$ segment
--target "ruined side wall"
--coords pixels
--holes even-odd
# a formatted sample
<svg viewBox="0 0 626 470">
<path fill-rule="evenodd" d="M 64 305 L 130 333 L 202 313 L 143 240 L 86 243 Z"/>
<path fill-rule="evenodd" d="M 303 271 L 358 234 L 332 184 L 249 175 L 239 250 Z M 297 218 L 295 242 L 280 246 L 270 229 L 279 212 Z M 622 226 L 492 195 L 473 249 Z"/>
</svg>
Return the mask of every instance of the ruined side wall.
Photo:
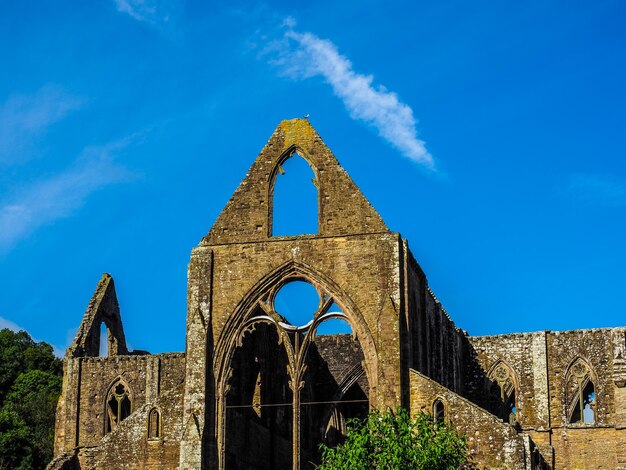
<svg viewBox="0 0 626 470">
<path fill-rule="evenodd" d="M 481 468 L 509 470 L 514 469 L 528 469 L 524 438 L 518 434 L 512 426 L 503 422 L 479 407 L 416 371 L 410 370 L 410 385 L 411 413 L 422 411 L 431 413 L 436 399 L 440 399 L 444 403 L 445 417 L 458 431 L 468 437 L 468 444 L 472 454 L 474 463 Z"/>
<path fill-rule="evenodd" d="M 487 396 L 485 389 L 487 372 L 499 361 L 503 361 L 512 368 L 518 381 L 517 405 L 518 411 L 517 419 L 525 432 L 532 436 L 544 455 L 549 456 L 551 446 L 554 450 L 554 469 L 626 468 L 626 389 L 623 385 L 625 373 L 623 360 L 626 347 L 626 329 L 622 328 L 579 330 L 561 332 L 544 332 L 478 337 L 470 337 L 470 349 L 467 355 L 466 367 L 469 399 L 489 408 L 480 398 Z M 595 424 L 567 423 L 565 382 L 568 368 L 579 357 L 591 366 L 596 396 Z"/>
<path fill-rule="evenodd" d="M 82 470 L 108 470 L 112 469 L 147 470 L 177 469 L 179 461 L 179 445 L 183 432 L 182 414 L 183 398 L 183 383 L 153 401 L 139 408 L 113 431 L 105 436 L 98 447 L 79 457 Z M 148 439 L 148 415 L 155 406 L 161 412 L 161 434 L 159 438 Z"/>
<path fill-rule="evenodd" d="M 626 423 L 623 419 L 623 411 L 626 406 L 624 399 L 624 388 L 616 386 L 614 374 L 614 352 L 617 345 L 614 340 L 624 343 L 624 328 L 619 329 L 605 329 L 579 330 L 551 333 L 547 334 L 548 346 L 548 367 L 551 392 L 550 407 L 553 431 L 553 445 L 555 449 L 555 468 L 573 469 L 614 468 L 626 468 Z M 565 375 L 569 366 L 578 357 L 584 358 L 591 367 L 596 376 L 595 390 L 596 396 L 595 425 L 567 424 L 565 397 Z"/>
<path fill-rule="evenodd" d="M 527 334 L 515 334 L 484 337 L 469 337 L 470 349 L 465 369 L 467 373 L 465 379 L 467 384 L 468 396 L 485 407 L 489 408 L 489 403 L 485 402 L 486 394 L 485 385 L 486 375 L 498 362 L 503 362 L 513 370 L 515 375 L 516 388 L 517 422 L 525 429 L 537 429 L 546 430 L 549 426 L 548 392 L 547 373 L 546 338 L 545 332 Z M 481 368 L 485 375 L 477 371 L 477 366 Z"/>
<path fill-rule="evenodd" d="M 314 347 L 317 353 L 323 362 L 323 367 L 327 368 L 334 384 L 340 384 L 347 378 L 349 374 L 354 373 L 355 368 L 362 367 L 363 353 L 359 344 L 350 334 L 334 334 L 332 335 L 321 335 L 316 337 L 314 343 Z M 362 389 L 367 395 L 369 388 L 366 380 L 361 380 L 359 384 L 363 383 Z M 316 382 L 316 386 L 319 386 L 319 382 Z"/>
<path fill-rule="evenodd" d="M 425 275 L 409 250 L 407 242 L 403 241 L 405 265 L 405 273 L 404 294 L 407 316 L 405 320 L 406 330 L 403 340 L 403 351 L 407 358 L 407 365 L 457 393 L 463 394 L 463 376 L 462 369 L 465 335 L 452 321 L 440 303 L 429 288 Z"/>
<path fill-rule="evenodd" d="M 582 330 L 548 333 L 547 337 L 548 345 L 548 362 L 549 378 L 552 390 L 550 404 L 550 409 L 553 427 L 566 426 L 567 422 L 565 408 L 565 375 L 568 368 L 575 359 L 579 357 L 585 360 L 591 367 L 597 378 L 597 383 L 594 383 L 597 403 L 595 419 L 598 425 L 608 425 L 615 424 L 615 386 L 612 373 L 613 367 L 613 343 L 610 329 L 593 329 L 591 330 Z"/>
<path fill-rule="evenodd" d="M 184 382 L 185 356 L 182 352 L 156 355 L 132 355 L 108 357 L 96 357 L 66 358 L 64 368 L 64 385 L 58 408 L 55 450 L 55 456 L 78 446 L 97 446 L 104 435 L 105 419 L 105 400 L 110 386 L 119 376 L 127 383 L 131 391 L 131 413 Z"/>
</svg>

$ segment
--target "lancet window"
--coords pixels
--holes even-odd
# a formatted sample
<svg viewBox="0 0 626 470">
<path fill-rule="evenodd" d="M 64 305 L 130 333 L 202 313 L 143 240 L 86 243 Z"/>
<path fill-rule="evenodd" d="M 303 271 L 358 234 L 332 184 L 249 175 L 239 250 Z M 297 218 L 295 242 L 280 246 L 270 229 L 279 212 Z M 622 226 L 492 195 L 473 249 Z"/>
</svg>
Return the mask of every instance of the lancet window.
<svg viewBox="0 0 626 470">
<path fill-rule="evenodd" d="M 221 466 L 225 468 L 300 468 L 304 465 L 319 464 L 319 443 L 333 446 L 342 443 L 346 433 L 346 423 L 349 419 L 366 417 L 369 409 L 369 384 L 363 367 L 364 355 L 358 340 L 352 332 L 347 316 L 328 293 L 296 276 L 269 290 L 256 304 L 247 320 L 243 323 L 224 383 L 225 431 Z M 260 455 L 252 450 L 259 446 L 266 450 Z"/>
<path fill-rule="evenodd" d="M 445 419 L 445 407 L 443 401 L 440 399 L 436 399 L 433 405 L 433 416 L 436 422 L 437 421 L 444 421 Z"/>
<path fill-rule="evenodd" d="M 573 424 L 594 424 L 596 421 L 596 413 L 597 407 L 596 392 L 591 367 L 583 360 L 579 358 L 570 366 L 566 376 L 566 391 L 565 391 L 567 407 L 566 413 L 567 417 L 567 422 Z"/>
<path fill-rule="evenodd" d="M 105 433 L 113 431 L 121 421 L 125 419 L 130 415 L 132 405 L 130 391 L 128 386 L 122 380 L 118 380 L 111 386 L 107 395 L 106 404 L 106 412 Z"/>
<path fill-rule="evenodd" d="M 161 418 L 159 410 L 156 408 L 152 408 L 148 416 L 148 439 L 154 440 L 161 438 Z"/>
<path fill-rule="evenodd" d="M 292 236 L 306 234 L 318 234 L 319 200 L 318 183 L 316 175 L 308 161 L 295 151 L 277 167 L 272 187 L 272 193 L 270 198 L 272 210 L 270 222 L 272 236 Z"/>
<path fill-rule="evenodd" d="M 516 423 L 517 417 L 517 405 L 516 401 L 517 391 L 517 383 L 515 375 L 513 371 L 508 365 L 503 362 L 499 362 L 493 368 L 489 376 L 492 386 L 492 393 L 497 403 L 495 411 L 500 418 L 512 424 Z"/>
</svg>

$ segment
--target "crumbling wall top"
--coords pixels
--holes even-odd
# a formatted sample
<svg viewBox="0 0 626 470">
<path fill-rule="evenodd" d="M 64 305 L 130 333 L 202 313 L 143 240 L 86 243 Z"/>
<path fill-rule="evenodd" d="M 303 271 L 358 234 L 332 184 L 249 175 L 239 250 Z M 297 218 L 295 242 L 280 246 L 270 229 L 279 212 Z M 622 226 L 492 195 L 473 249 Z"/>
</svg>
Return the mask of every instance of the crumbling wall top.
<svg viewBox="0 0 626 470">
<path fill-rule="evenodd" d="M 112 356 L 128 354 L 118 301 L 112 276 L 108 273 L 104 273 L 96 288 L 87 308 L 80 326 L 74 339 L 66 353 L 66 357 L 92 357 L 99 356 L 101 335 L 100 327 L 103 322 L 106 326 L 108 335 L 108 355 Z"/>
<path fill-rule="evenodd" d="M 379 214 L 373 208 L 308 121 L 304 119 L 283 120 L 278 126 L 211 229 L 201 244 L 220 244 L 264 241 L 272 237 L 273 188 L 277 173 L 282 170 L 281 165 L 296 153 L 306 160 L 315 174 L 314 182 L 318 191 L 318 236 L 334 236 L 354 234 L 388 232 L 387 228 Z"/>
</svg>

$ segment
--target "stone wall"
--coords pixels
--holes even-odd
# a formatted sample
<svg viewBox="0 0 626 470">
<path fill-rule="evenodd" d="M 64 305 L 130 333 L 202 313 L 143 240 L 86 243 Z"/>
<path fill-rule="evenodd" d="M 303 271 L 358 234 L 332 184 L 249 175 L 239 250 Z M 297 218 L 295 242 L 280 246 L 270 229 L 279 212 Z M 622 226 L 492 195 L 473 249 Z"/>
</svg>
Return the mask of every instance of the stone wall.
<svg viewBox="0 0 626 470">
<path fill-rule="evenodd" d="M 319 367 L 323 367 L 327 370 L 335 388 L 345 383 L 347 386 L 350 380 L 356 380 L 365 394 L 369 395 L 369 388 L 366 377 L 364 374 L 362 362 L 364 359 L 362 350 L 357 340 L 350 334 L 334 334 L 330 335 L 321 335 L 316 337 L 314 343 L 317 354 L 319 354 Z M 316 388 L 320 386 L 318 378 L 315 383 Z M 351 374 L 358 374 L 360 377 L 352 376 Z"/>
<path fill-rule="evenodd" d="M 456 327 L 439 301 L 429 287 L 424 273 L 410 251 L 407 242 L 403 239 L 404 278 L 403 288 L 405 311 L 405 317 L 406 332 L 403 338 L 402 343 L 405 370 L 411 367 L 448 388 L 458 393 L 463 394 L 463 374 L 461 366 L 463 362 L 465 335 L 463 331 Z"/>
<path fill-rule="evenodd" d="M 432 413 L 435 400 L 440 400 L 444 403 L 445 418 L 456 430 L 468 437 L 468 443 L 474 462 L 479 468 L 508 470 L 515 469 L 531 469 L 530 462 L 531 457 L 526 454 L 524 438 L 518 433 L 513 426 L 503 422 L 483 409 L 418 372 L 411 369 L 410 374 L 410 393 L 412 414 L 421 411 Z"/>
<path fill-rule="evenodd" d="M 470 344 L 466 362 L 468 397 L 488 410 L 491 405 L 486 399 L 489 373 L 495 365 L 504 362 L 514 371 L 517 391 L 517 420 L 522 430 L 532 436 L 544 456 L 549 457 L 554 453 L 554 469 L 626 468 L 626 453 L 624 449 L 626 423 L 625 419 L 626 395 L 623 380 L 623 361 L 626 340 L 624 328 L 614 328 L 490 336 L 469 338 Z M 571 368 L 577 361 L 581 361 L 588 366 L 589 374 L 595 389 L 594 423 L 575 422 L 570 424 L 568 407 L 572 398 L 566 379 Z"/>
<path fill-rule="evenodd" d="M 184 383 L 185 356 L 182 352 L 153 355 L 132 355 L 105 357 L 66 358 L 64 369 L 64 388 L 58 406 L 55 456 L 78 446 L 97 446 L 105 434 L 105 421 L 106 399 L 110 386 L 121 377 L 130 389 L 131 411 L 137 410 L 146 404 L 154 401 L 161 395 Z M 73 384 L 73 388 L 66 385 Z"/>
<path fill-rule="evenodd" d="M 486 468 L 544 468 L 543 456 L 557 469 L 626 468 L 626 328 L 471 337 L 456 327 L 430 288 L 425 275 L 409 249 L 408 242 L 388 228 L 306 119 L 281 122 L 207 235 L 192 252 L 188 272 L 186 354 L 129 354 L 112 276 L 103 275 L 64 362 L 63 391 L 57 407 L 54 470 L 122 468 L 223 468 L 227 461 L 263 467 L 298 456 L 315 460 L 318 437 L 329 439 L 328 428 L 337 436 L 345 432 L 344 418 L 363 415 L 368 409 L 402 406 L 431 412 L 436 397 L 445 403 L 446 417 L 467 435 L 477 463 Z M 318 233 L 289 237 L 272 236 L 274 183 L 285 161 L 297 153 L 311 165 L 318 194 Z M 309 281 L 321 296 L 319 316 L 333 300 L 345 315 L 354 335 L 318 336 L 304 361 L 296 360 L 299 341 L 306 337 L 306 331 L 295 333 L 273 307 L 274 296 L 288 281 Z M 129 392 L 131 414 L 111 431 L 105 429 L 112 421 L 106 403 L 113 383 L 120 378 Z M 594 423 L 577 422 L 575 394 L 584 385 L 595 390 Z M 147 421 L 155 403 L 162 414 L 162 439 L 147 439 Z M 302 410 L 278 419 L 262 409 L 264 404 Z M 101 324 L 107 329 L 109 357 L 99 357 Z M 234 445 L 228 454 L 224 444 L 229 431 Z M 274 333 L 264 335 L 257 321 Z M 246 456 L 239 455 L 247 446 L 254 450 Z M 302 451 L 288 454 L 291 444 Z M 275 451 L 267 452 L 268 441 Z"/>
<path fill-rule="evenodd" d="M 153 403 L 149 403 L 139 408 L 113 431 L 100 440 L 99 445 L 81 458 L 81 470 L 88 470 L 150 470 L 173 469 L 178 468 L 180 442 L 184 431 L 182 419 L 183 385 L 181 384 L 157 398 Z M 152 409 L 158 410 L 160 417 L 160 431 L 159 436 L 150 438 L 148 434 L 148 416 Z"/>
<path fill-rule="evenodd" d="M 267 305 L 273 292 L 288 280 L 300 279 L 311 283 L 325 295 L 330 295 L 347 316 L 363 351 L 371 404 L 396 406 L 401 401 L 399 312 L 400 308 L 400 237 L 391 232 L 308 122 L 296 119 L 281 122 L 201 244 L 193 250 L 189 273 L 189 291 L 187 345 L 188 362 L 185 412 L 188 417 L 195 416 L 209 436 L 202 445 L 198 442 L 184 442 L 181 451 L 181 468 L 196 468 L 200 467 L 200 452 L 216 454 L 207 459 L 217 465 L 216 458 L 224 452 L 219 440 L 224 414 L 218 407 L 224 402 L 232 352 L 246 322 L 258 305 Z M 273 185 L 283 163 L 297 153 L 309 163 L 315 175 L 314 182 L 318 190 L 318 233 L 293 237 L 272 237 Z M 216 452 L 210 451 L 216 445 L 220 447 Z"/>
</svg>

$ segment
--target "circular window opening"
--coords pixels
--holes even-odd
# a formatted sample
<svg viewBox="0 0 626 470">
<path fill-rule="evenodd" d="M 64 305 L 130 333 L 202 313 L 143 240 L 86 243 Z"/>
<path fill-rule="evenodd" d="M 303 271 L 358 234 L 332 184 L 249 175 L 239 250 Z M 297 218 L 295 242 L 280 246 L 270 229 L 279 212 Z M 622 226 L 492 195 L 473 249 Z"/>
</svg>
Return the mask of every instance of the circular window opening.
<svg viewBox="0 0 626 470">
<path fill-rule="evenodd" d="M 319 295 L 314 286 L 304 281 L 292 281 L 281 287 L 274 300 L 274 310 L 285 318 L 291 325 L 298 326 L 302 326 L 309 322 L 317 311 L 319 307 L 320 301 Z"/>
</svg>

